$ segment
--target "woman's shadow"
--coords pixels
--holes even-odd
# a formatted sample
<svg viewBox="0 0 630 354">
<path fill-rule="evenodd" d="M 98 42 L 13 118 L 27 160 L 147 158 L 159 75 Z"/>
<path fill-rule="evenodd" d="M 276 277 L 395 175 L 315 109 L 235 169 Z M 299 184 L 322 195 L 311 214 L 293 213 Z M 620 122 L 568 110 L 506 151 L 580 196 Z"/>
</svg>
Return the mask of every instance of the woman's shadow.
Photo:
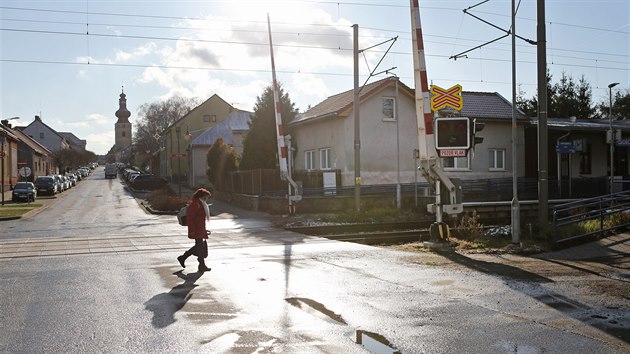
<svg viewBox="0 0 630 354">
<path fill-rule="evenodd" d="M 189 300 L 192 296 L 191 291 L 198 286 L 194 283 L 200 278 L 203 273 L 199 272 L 184 274 L 182 270 L 174 273 L 185 282 L 174 287 L 167 293 L 162 293 L 154 296 L 144 304 L 146 309 L 153 312 L 153 316 L 152 323 L 155 328 L 164 328 L 175 322 L 175 313 L 181 309 Z"/>
</svg>

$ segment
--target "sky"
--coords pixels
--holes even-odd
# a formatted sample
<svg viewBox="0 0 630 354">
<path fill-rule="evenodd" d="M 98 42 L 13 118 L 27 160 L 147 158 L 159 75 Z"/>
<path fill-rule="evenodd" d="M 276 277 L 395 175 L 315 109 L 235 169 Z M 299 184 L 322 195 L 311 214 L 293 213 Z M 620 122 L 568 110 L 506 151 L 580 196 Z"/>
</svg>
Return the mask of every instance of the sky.
<svg viewBox="0 0 630 354">
<path fill-rule="evenodd" d="M 369 76 L 389 69 L 410 87 L 414 88 L 410 7 L 409 0 L 281 1 L 242 0 L 170 0 L 100 0 L 54 1 L 0 0 L 0 118 L 21 117 L 11 122 L 14 126 L 27 126 L 38 114 L 47 125 L 60 132 L 70 132 L 87 142 L 87 149 L 98 154 L 106 154 L 114 143 L 114 127 L 119 96 L 124 86 L 132 124 L 137 120 L 140 106 L 167 99 L 175 95 L 206 99 L 216 94 L 237 108 L 252 111 L 257 98 L 272 81 L 267 26 L 267 13 L 271 20 L 277 78 L 301 113 L 330 96 L 353 88 L 352 24 L 359 26 L 360 84 L 386 78 L 386 73 Z M 511 0 L 471 1 L 419 0 L 429 83 L 445 88 L 460 84 L 464 91 L 498 92 L 508 100 L 512 100 L 511 37 L 506 37 L 478 49 L 474 48 L 504 35 L 511 25 Z M 556 83 L 563 72 L 577 81 L 583 76 L 591 84 L 594 103 L 608 102 L 610 83 L 620 82 L 613 90 L 625 92 L 630 88 L 630 5 L 628 0 L 546 0 L 547 65 Z M 516 47 L 517 86 L 527 99 L 536 95 L 536 46 L 517 38 Z M 516 35 L 536 41 L 536 0 L 517 1 Z M 466 8 L 485 23 L 463 12 Z"/>
</svg>

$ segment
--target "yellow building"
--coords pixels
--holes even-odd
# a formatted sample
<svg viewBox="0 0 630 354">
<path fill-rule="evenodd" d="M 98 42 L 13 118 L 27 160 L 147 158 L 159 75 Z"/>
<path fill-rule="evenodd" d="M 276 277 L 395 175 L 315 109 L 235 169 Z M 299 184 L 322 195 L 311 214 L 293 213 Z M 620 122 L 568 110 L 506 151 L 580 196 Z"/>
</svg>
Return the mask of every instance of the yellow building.
<svg viewBox="0 0 630 354">
<path fill-rule="evenodd" d="M 180 118 L 168 127 L 162 135 L 165 149 L 161 152 L 160 161 L 160 175 L 165 177 L 174 182 L 180 181 L 184 184 L 189 174 L 191 165 L 190 161 L 189 146 L 192 136 L 192 132 L 205 130 L 224 120 L 235 108 L 220 97 L 215 94 L 184 116 Z"/>
</svg>

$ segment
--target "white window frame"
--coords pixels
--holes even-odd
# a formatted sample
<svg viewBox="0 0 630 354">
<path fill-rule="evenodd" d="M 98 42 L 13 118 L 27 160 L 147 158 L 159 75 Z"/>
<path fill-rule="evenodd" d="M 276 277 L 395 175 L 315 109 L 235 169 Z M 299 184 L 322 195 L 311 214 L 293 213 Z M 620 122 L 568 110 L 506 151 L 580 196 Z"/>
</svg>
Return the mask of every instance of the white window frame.
<svg viewBox="0 0 630 354">
<path fill-rule="evenodd" d="M 331 168 L 331 163 L 330 159 L 331 155 L 331 149 L 329 148 L 323 148 L 319 150 L 320 162 L 320 170 L 330 170 Z"/>
<path fill-rule="evenodd" d="M 490 164 L 489 171 L 506 171 L 506 149 L 502 148 L 490 148 L 489 151 L 489 160 Z M 502 167 L 497 167 L 500 160 L 501 162 Z M 498 153 L 498 152 L 501 152 L 500 157 Z"/>
<path fill-rule="evenodd" d="M 315 150 L 308 150 L 306 151 L 305 152 L 305 168 L 308 172 L 315 169 Z"/>
<path fill-rule="evenodd" d="M 471 160 L 470 153 L 465 157 L 449 157 L 441 158 L 442 160 L 442 165 L 445 171 L 470 171 Z M 447 160 L 453 160 L 453 167 L 446 167 L 446 163 L 444 162 Z M 466 166 L 458 166 L 462 163 L 457 163 L 460 161 L 466 161 Z"/>
<path fill-rule="evenodd" d="M 396 111 L 396 104 L 395 97 L 385 96 L 383 97 L 382 98 L 382 105 L 381 110 L 383 118 L 383 120 L 395 121 L 397 116 Z M 391 116 L 388 115 L 390 114 L 386 114 L 386 103 L 387 101 L 391 101 Z"/>
</svg>

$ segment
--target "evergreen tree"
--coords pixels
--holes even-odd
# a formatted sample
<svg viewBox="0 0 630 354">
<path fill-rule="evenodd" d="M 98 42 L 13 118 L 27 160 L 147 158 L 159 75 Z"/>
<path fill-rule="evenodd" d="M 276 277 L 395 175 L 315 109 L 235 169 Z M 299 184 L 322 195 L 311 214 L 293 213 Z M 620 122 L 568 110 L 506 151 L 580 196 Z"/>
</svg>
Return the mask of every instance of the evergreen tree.
<svg viewBox="0 0 630 354">
<path fill-rule="evenodd" d="M 612 107 L 612 113 L 613 119 L 626 119 L 630 118 L 630 90 L 626 90 L 626 92 L 622 93 L 621 90 L 615 93 L 613 98 Z M 599 103 L 597 108 L 599 112 L 599 116 L 603 118 L 607 118 L 609 114 L 609 108 L 610 106 L 609 99 L 605 99 Z"/>
<path fill-rule="evenodd" d="M 573 116 L 576 116 L 577 106 L 577 94 L 574 81 L 573 81 L 572 77 L 568 76 L 563 72 L 559 82 L 554 85 L 555 94 L 552 98 L 552 103 L 549 107 L 549 116 L 555 118 L 561 118 Z"/>
<path fill-rule="evenodd" d="M 250 128 L 243 142 L 243 152 L 239 167 L 241 170 L 262 169 L 274 169 L 278 167 L 277 149 L 277 145 L 274 98 L 272 86 L 268 86 L 264 90 L 261 96 L 257 97 L 257 101 L 254 107 L 254 112 L 250 124 Z M 279 91 L 283 127 L 286 129 L 288 123 L 296 116 L 298 112 L 291 101 L 288 94 L 280 86 Z"/>
<path fill-rule="evenodd" d="M 206 175 L 207 175 L 209 181 L 218 189 L 223 189 L 223 181 L 225 180 L 225 176 L 229 173 L 237 170 L 237 155 L 234 149 L 230 146 L 224 143 L 224 139 L 218 138 L 209 150 L 206 157 L 207 165 Z"/>
<path fill-rule="evenodd" d="M 577 88 L 577 112 L 576 117 L 581 118 L 599 118 L 593 105 L 592 100 L 592 92 L 590 84 L 585 79 L 583 74 L 579 81 L 579 84 Z"/>
<path fill-rule="evenodd" d="M 583 75 L 577 84 L 572 77 L 563 73 L 559 82 L 552 85 L 552 75 L 547 70 L 547 109 L 549 118 L 569 118 L 572 116 L 585 119 L 599 117 L 593 105 L 591 87 Z M 517 102 L 517 107 L 523 111 L 530 117 L 536 117 L 538 113 L 538 106 L 537 95 L 529 99 L 524 99 L 521 92 Z M 601 104 L 599 109 L 602 110 Z"/>
</svg>

